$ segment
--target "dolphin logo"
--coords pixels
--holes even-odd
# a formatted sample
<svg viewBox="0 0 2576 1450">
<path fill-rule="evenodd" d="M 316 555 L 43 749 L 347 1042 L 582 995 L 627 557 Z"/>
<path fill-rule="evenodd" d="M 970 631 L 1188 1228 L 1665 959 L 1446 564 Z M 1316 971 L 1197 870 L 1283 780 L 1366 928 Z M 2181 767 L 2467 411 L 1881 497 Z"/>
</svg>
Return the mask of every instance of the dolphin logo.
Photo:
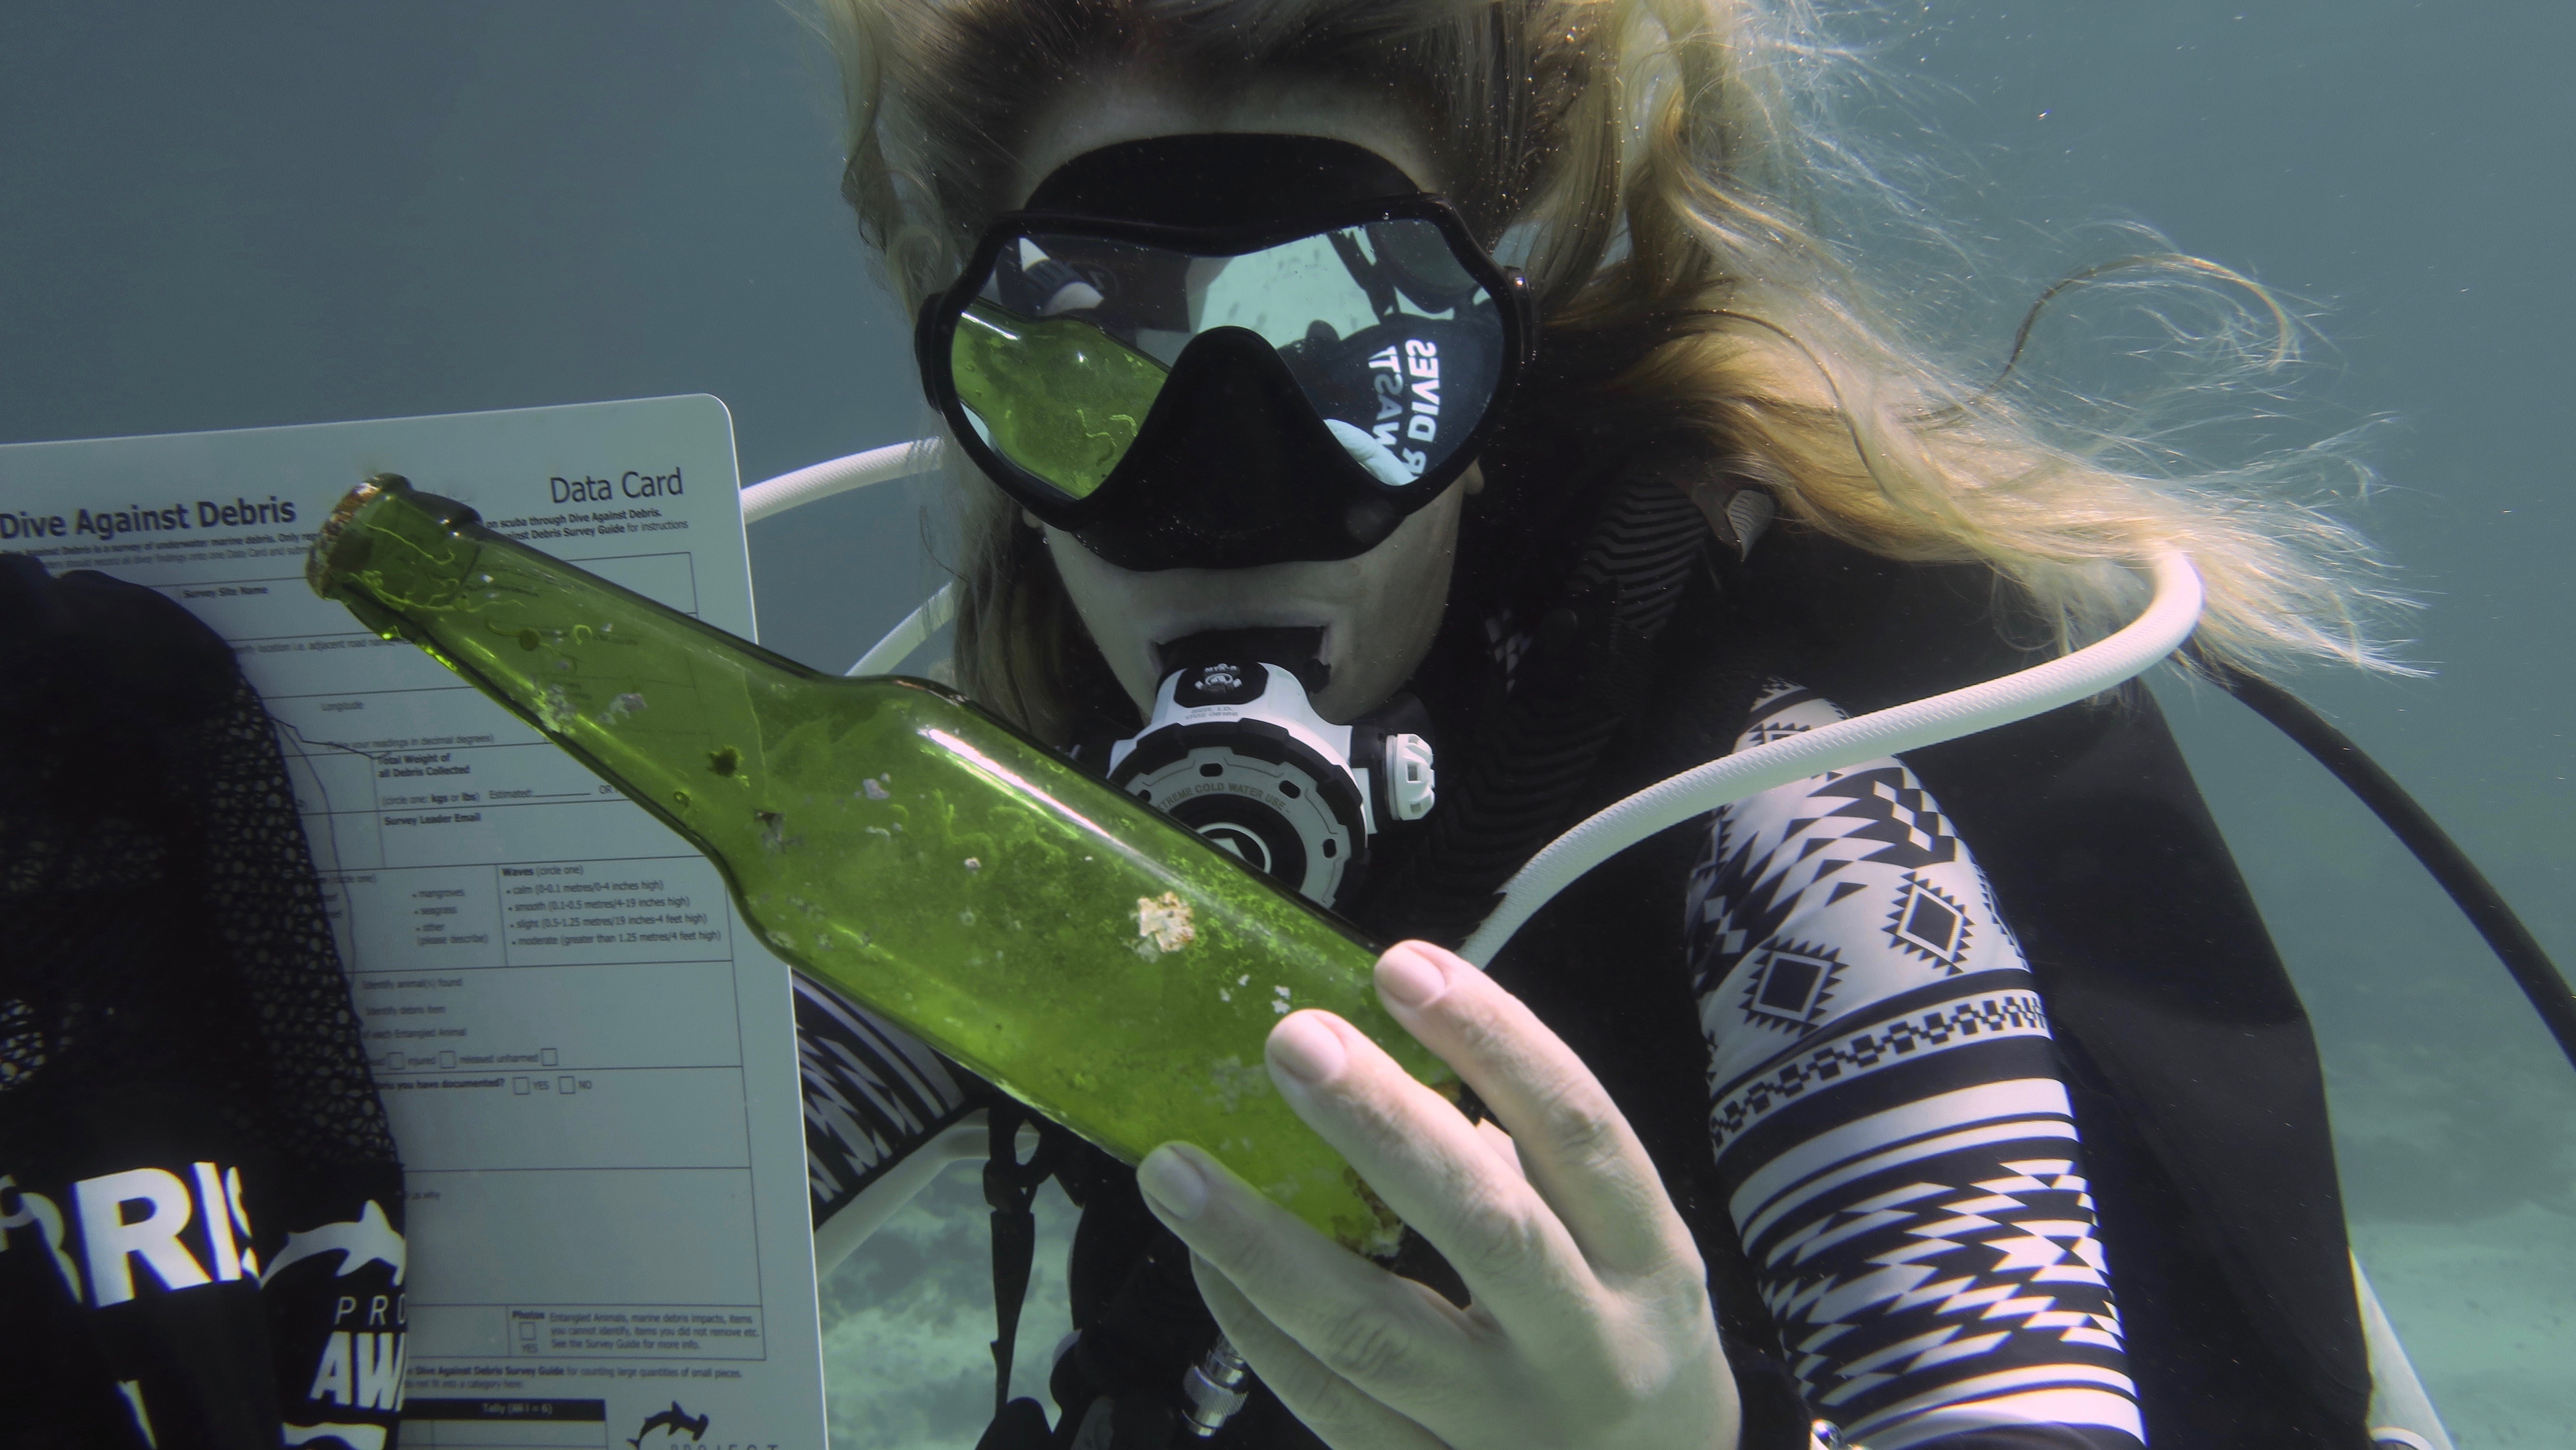
<svg viewBox="0 0 2576 1450">
<path fill-rule="evenodd" d="M 657 1428 L 671 1432 L 669 1438 L 675 1439 L 679 1430 L 689 1430 L 693 1442 L 701 1440 L 712 1422 L 709 1415 L 690 1416 L 675 1400 L 667 1410 L 653 1413 L 645 1419 L 636 1436 L 628 1440 L 629 1445 L 640 1450 L 641 1440 Z"/>
<path fill-rule="evenodd" d="M 81 1273 L 65 1243 L 64 1222 L 57 1206 L 49 1197 L 18 1187 L 11 1176 L 0 1175 L 0 1204 L 11 1194 L 17 1195 L 19 1206 L 13 1211 L 0 1206 L 0 1250 L 5 1250 L 8 1230 L 31 1226 L 36 1227 L 53 1257 L 59 1274 L 75 1302 L 83 1297 Z"/>
<path fill-rule="evenodd" d="M 325 1224 L 313 1230 L 290 1234 L 284 1248 L 266 1265 L 259 1278 L 263 1287 L 286 1267 L 302 1260 L 336 1252 L 344 1255 L 334 1277 L 345 1277 L 373 1262 L 382 1262 L 393 1270 L 393 1283 L 402 1284 L 407 1260 L 404 1238 L 392 1228 L 380 1205 L 370 1199 L 356 1222 L 343 1221 Z"/>
</svg>

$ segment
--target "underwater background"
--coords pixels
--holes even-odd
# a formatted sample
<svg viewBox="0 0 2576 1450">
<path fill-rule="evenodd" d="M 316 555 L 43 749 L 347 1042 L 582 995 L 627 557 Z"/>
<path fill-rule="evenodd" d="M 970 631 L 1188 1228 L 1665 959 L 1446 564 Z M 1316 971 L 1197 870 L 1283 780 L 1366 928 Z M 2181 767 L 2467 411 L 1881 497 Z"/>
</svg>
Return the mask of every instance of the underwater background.
<svg viewBox="0 0 2576 1450">
<path fill-rule="evenodd" d="M 615 0 L 186 4 L 0 6 L 0 442 L 226 428 L 709 391 L 731 406 L 745 481 L 928 431 L 901 318 L 867 275 L 838 183 L 837 82 L 821 45 L 782 4 Z M 2575 389 L 2576 7 L 2526 0 L 2463 6 L 2388 0 L 1963 3 L 1881 8 L 1853 32 L 1909 90 L 1909 105 L 1860 108 L 1875 135 L 1938 156 L 1925 199 L 1964 222 L 1993 265 L 1962 279 L 1963 355 L 2000 359 L 2020 310 L 2054 276 L 2135 249 L 2116 224 L 2138 222 L 2296 298 L 2323 330 L 2286 417 L 2307 438 L 2363 426 L 2379 484 L 2352 516 L 2384 544 L 2424 609 L 2405 624 L 2421 680 L 2312 673 L 2293 682 L 2405 782 L 2478 859 L 2561 963 L 2576 960 L 2576 830 L 2571 830 L 2576 508 L 2563 433 Z M 2576 1077 L 2459 914 L 2370 817 L 2303 756 L 2228 700 L 2165 680 L 2158 688 L 2308 1002 L 2324 1049 L 2355 1244 L 2461 1450 L 2576 1443 Z M 970 1447 L 989 1411 L 991 1311 L 984 1209 L 972 1169 L 958 1168 L 822 1286 L 836 1445 Z M 936 585 L 921 483 L 853 494 L 750 529 L 764 642 L 837 671 Z M 1019 1393 L 1039 1393 L 1062 1311 L 1070 1207 L 1049 1188 L 1037 1280 L 1021 1339 Z"/>
</svg>

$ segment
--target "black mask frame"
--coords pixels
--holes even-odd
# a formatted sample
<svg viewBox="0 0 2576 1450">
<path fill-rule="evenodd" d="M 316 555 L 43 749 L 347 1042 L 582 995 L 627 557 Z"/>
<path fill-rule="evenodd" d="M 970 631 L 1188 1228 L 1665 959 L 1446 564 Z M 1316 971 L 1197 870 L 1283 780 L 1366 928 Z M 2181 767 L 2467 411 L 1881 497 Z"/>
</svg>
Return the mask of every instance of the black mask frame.
<svg viewBox="0 0 2576 1450">
<path fill-rule="evenodd" d="M 1226 568 L 1299 560 L 1338 560 L 1365 553 L 1463 474 L 1493 430 L 1537 339 L 1532 300 L 1521 272 L 1493 261 L 1449 203 L 1430 192 L 1357 200 L 1251 225 L 1180 226 L 1047 210 L 1007 212 L 990 223 L 954 285 L 924 302 L 915 329 L 916 356 L 928 401 L 942 413 L 958 446 L 1017 503 L 1117 567 L 1141 571 L 1181 567 Z M 1209 258 L 1237 256 L 1307 238 L 1401 220 L 1427 221 L 1437 228 L 1458 265 L 1492 298 L 1503 335 L 1494 382 L 1475 422 L 1442 459 L 1409 484 L 1387 484 L 1369 473 L 1334 437 L 1272 344 L 1247 328 L 1221 327 L 1199 334 L 1185 347 L 1126 454 L 1090 495 L 1076 499 L 1004 456 L 978 436 L 957 390 L 950 360 L 958 321 L 990 278 L 1004 248 L 1037 231 L 1140 244 Z"/>
</svg>

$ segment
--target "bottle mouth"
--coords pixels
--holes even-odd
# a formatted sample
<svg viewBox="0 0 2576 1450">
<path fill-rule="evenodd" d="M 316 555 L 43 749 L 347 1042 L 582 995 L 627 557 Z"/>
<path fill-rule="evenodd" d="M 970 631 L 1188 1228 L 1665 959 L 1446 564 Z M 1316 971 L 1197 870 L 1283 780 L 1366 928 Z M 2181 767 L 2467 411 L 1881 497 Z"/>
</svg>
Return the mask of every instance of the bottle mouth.
<svg viewBox="0 0 2576 1450">
<path fill-rule="evenodd" d="M 334 597 L 331 579 L 345 569 L 363 564 L 363 557 L 340 558 L 350 525 L 359 512 L 387 492 L 407 490 L 411 485 L 400 474 L 373 474 L 345 495 L 322 525 L 306 561 L 305 578 L 317 596 Z M 348 540 L 350 545 L 362 545 L 363 540 Z"/>
</svg>

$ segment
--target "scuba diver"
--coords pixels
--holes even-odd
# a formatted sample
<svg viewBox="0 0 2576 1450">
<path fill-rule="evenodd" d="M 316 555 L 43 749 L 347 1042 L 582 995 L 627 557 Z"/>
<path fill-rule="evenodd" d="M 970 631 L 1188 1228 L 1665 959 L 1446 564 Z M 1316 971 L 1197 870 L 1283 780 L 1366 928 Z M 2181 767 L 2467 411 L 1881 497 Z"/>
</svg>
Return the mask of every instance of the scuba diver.
<svg viewBox="0 0 2576 1450">
<path fill-rule="evenodd" d="M 2197 479 L 2122 469 L 2134 439 L 2064 440 L 2008 391 L 1961 380 L 1896 331 L 1814 218 L 1842 153 L 1810 121 L 1804 22 L 1749 1 L 831 0 L 855 119 L 843 190 L 917 324 L 923 386 L 947 422 L 965 526 L 955 664 L 965 692 L 1385 941 L 1381 995 L 1471 1088 L 1464 1118 L 1326 1013 L 1286 1014 L 1270 1042 L 1271 1078 L 1412 1227 L 1391 1267 L 1338 1250 L 1184 1144 L 1127 1167 L 1054 1133 L 1023 1163 L 1010 1104 L 818 985 L 798 983 L 818 1240 L 826 1267 L 947 1160 L 989 1150 L 1004 1381 L 1037 1179 L 1053 1173 L 1082 1207 L 1052 1428 L 1034 1401 L 1000 1405 L 986 1447 L 1391 1446 L 2362 1447 L 2371 1389 L 2316 1056 L 2304 1013 L 2152 698 L 2137 685 L 2012 726 L 1767 791 L 1641 842 L 1554 899 L 1480 973 L 1454 954 L 1530 855 L 1600 806 L 1728 752 L 2011 671 L 2125 620 L 2144 593 L 2125 565 L 2179 546 L 2209 591 L 2194 656 L 2212 670 L 2381 659 L 2357 628 L 2359 542 L 2321 515 Z"/>
</svg>

